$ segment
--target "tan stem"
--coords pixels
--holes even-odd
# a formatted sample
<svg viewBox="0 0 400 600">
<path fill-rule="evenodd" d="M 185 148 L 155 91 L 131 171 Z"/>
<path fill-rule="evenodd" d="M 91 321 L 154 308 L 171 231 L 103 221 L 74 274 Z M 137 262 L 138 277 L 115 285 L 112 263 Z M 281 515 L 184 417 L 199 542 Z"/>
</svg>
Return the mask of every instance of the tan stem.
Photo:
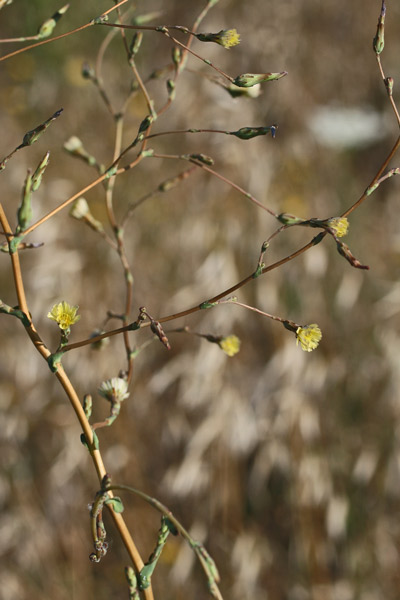
<svg viewBox="0 0 400 600">
<path fill-rule="evenodd" d="M 28 335 L 35 347 L 46 361 L 51 355 L 51 353 L 42 340 L 36 330 L 32 321 L 29 311 L 24 290 L 22 274 L 19 259 L 18 252 L 14 251 L 10 256 L 12 263 L 16 292 L 18 297 L 20 311 L 21 310 L 28 318 L 30 324 L 25 327 Z M 93 432 L 78 396 L 72 384 L 62 366 L 60 364 L 55 374 L 66 393 L 74 410 L 86 439 L 89 446 L 93 445 Z M 145 566 L 121 514 L 115 513 L 111 506 L 107 505 L 109 509 L 111 516 L 120 534 L 122 540 L 138 573 Z M 90 452 L 97 474 L 100 483 L 107 472 L 99 449 L 95 449 Z M 2 205 L 0 203 L 0 220 L 3 230 L 8 234 L 12 234 L 12 231 Z M 154 600 L 151 586 L 142 592 L 146 600 Z M 11 241 L 13 236 L 9 235 L 7 240 Z"/>
</svg>

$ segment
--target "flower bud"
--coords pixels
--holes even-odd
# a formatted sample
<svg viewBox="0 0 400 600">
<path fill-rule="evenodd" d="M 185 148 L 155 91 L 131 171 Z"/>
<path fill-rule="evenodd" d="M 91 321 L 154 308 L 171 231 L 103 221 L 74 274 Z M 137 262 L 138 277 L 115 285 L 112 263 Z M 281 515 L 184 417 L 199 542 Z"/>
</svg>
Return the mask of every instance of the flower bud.
<svg viewBox="0 0 400 600">
<path fill-rule="evenodd" d="M 383 51 L 384 47 L 384 26 L 386 11 L 385 1 L 382 0 L 382 4 L 380 16 L 379 15 L 376 34 L 373 40 L 373 48 L 377 56 Z"/>
<path fill-rule="evenodd" d="M 17 212 L 18 224 L 18 232 L 23 231 L 27 228 L 32 219 L 32 207 L 31 203 L 32 183 L 32 177 L 29 170 L 27 176 L 25 180 L 22 192 L 22 200 Z"/>
<path fill-rule="evenodd" d="M 66 4 L 60 9 L 55 13 L 54 13 L 52 17 L 43 22 L 38 31 L 37 37 L 40 39 L 48 38 L 52 33 L 58 21 L 68 9 L 70 5 Z"/>
<path fill-rule="evenodd" d="M 261 135 L 265 135 L 271 132 L 272 137 L 274 138 L 277 127 L 278 126 L 274 125 L 269 127 L 244 127 L 234 132 L 230 132 L 230 135 L 233 135 L 243 140 L 247 140 Z"/>
<path fill-rule="evenodd" d="M 34 173 L 32 177 L 32 192 L 36 191 L 39 187 L 41 183 L 43 174 L 49 163 L 50 152 L 47 152 L 39 164 Z"/>
<path fill-rule="evenodd" d="M 129 49 L 130 58 L 133 58 L 138 52 L 140 48 L 143 38 L 143 33 L 141 32 L 135 32 L 132 38 L 132 40 Z"/>
<path fill-rule="evenodd" d="M 30 146 L 37 141 L 46 130 L 49 126 L 53 120 L 57 119 L 63 111 L 62 108 L 57 111 L 48 119 L 42 123 L 34 129 L 28 132 L 24 135 L 22 143 L 17 149 L 19 149 L 23 147 Z"/>
<path fill-rule="evenodd" d="M 304 223 L 304 219 L 299 218 L 294 215 L 286 213 L 282 213 L 277 216 L 277 219 L 284 225 L 298 225 Z"/>
<path fill-rule="evenodd" d="M 173 101 L 175 98 L 176 93 L 175 86 L 176 88 L 175 83 L 172 79 L 168 79 L 167 81 L 167 85 L 168 95 L 169 100 Z"/>
<path fill-rule="evenodd" d="M 390 97 L 394 94 L 393 93 L 394 79 L 391 77 L 387 77 L 384 81 L 389 98 Z"/>
<path fill-rule="evenodd" d="M 200 153 L 198 154 L 186 154 L 181 156 L 182 159 L 184 159 L 192 161 L 197 161 L 204 164 L 208 166 L 213 166 L 214 164 L 214 160 L 210 157 L 206 155 Z"/>
<path fill-rule="evenodd" d="M 181 49 L 175 46 L 172 49 L 172 60 L 176 68 L 179 67 L 181 61 L 182 55 Z"/>
<path fill-rule="evenodd" d="M 94 70 L 88 62 L 84 62 L 82 65 L 81 72 L 82 77 L 85 79 L 91 80 L 95 80 L 96 78 L 95 72 Z"/>
<path fill-rule="evenodd" d="M 235 78 L 232 83 L 237 86 L 247 88 L 263 82 L 277 80 L 287 75 L 286 71 L 282 72 L 272 73 L 256 74 L 252 74 L 248 73 L 240 75 Z"/>
</svg>

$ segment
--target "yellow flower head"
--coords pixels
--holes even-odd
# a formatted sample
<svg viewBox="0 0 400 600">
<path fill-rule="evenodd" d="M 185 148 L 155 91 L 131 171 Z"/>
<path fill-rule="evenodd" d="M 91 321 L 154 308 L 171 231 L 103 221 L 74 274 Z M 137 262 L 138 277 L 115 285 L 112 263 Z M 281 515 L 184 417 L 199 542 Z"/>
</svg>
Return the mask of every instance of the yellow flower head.
<svg viewBox="0 0 400 600">
<path fill-rule="evenodd" d="M 69 329 L 69 327 L 75 323 L 80 319 L 80 315 L 76 315 L 78 310 L 79 306 L 72 306 L 64 301 L 53 306 L 52 310 L 48 313 L 47 317 L 52 320 L 56 321 L 61 329 L 64 330 Z"/>
<path fill-rule="evenodd" d="M 217 34 L 215 36 L 214 40 L 225 48 L 229 49 L 231 47 L 238 45 L 240 42 L 240 36 L 236 29 L 231 29 L 227 30 L 222 30 Z"/>
<path fill-rule="evenodd" d="M 197 40 L 204 42 L 213 42 L 223 46 L 224 48 L 228 49 L 239 44 L 240 42 L 240 36 L 236 29 L 230 29 L 228 30 L 222 30 L 217 33 L 204 33 L 196 34 Z"/>
<path fill-rule="evenodd" d="M 347 234 L 349 227 L 349 223 L 347 218 L 345 217 L 335 217 L 327 220 L 327 225 L 332 229 L 333 229 L 337 237 L 343 237 Z"/>
<path fill-rule="evenodd" d="M 311 352 L 312 350 L 316 349 L 322 337 L 321 330 L 317 324 L 311 324 L 303 327 L 298 327 L 296 331 L 296 339 L 297 337 L 296 346 L 300 342 L 301 347 L 303 351 Z"/>
<path fill-rule="evenodd" d="M 222 338 L 218 343 L 221 349 L 230 357 L 234 356 L 239 352 L 240 348 L 241 340 L 237 336 L 233 335 L 229 335 L 229 336 Z"/>
</svg>

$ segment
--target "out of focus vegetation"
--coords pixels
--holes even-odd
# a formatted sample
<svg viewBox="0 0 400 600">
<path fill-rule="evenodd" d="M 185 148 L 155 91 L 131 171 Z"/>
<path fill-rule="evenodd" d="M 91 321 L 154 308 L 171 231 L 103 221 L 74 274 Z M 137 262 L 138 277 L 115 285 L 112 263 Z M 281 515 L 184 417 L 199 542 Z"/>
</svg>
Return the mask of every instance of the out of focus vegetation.
<svg viewBox="0 0 400 600">
<path fill-rule="evenodd" d="M 172 351 L 155 342 L 136 358 L 131 393 L 114 425 L 99 432 L 106 463 L 115 481 L 131 484 L 160 499 L 210 551 L 220 569 L 223 598 L 234 600 L 397 600 L 400 583 L 400 395 L 400 285 L 399 184 L 395 177 L 383 184 L 351 217 L 347 244 L 370 271 L 355 270 L 338 254 L 331 238 L 280 268 L 255 280 L 237 292 L 240 301 L 300 323 L 318 323 L 324 335 L 317 351 L 304 354 L 282 325 L 230 304 L 201 312 L 165 327 Z M 230 74 L 289 71 L 281 81 L 266 83 L 259 98 L 233 98 L 203 75 L 213 75 L 206 65 L 189 56 L 188 69 L 178 80 L 175 101 L 152 131 L 194 128 L 235 130 L 241 127 L 278 125 L 277 135 L 246 141 L 215 134 L 178 135 L 155 138 L 150 146 L 163 154 L 203 153 L 214 157 L 216 169 L 276 211 L 321 218 L 339 215 L 362 195 L 397 139 L 398 127 L 371 49 L 381 1 L 220 0 L 200 28 L 205 32 L 237 27 L 242 44 L 229 50 L 195 41 L 192 48 Z M 91 545 L 87 507 L 99 487 L 90 460 L 79 440 L 80 429 L 58 383 L 33 348 L 18 321 L 1 314 L 0 407 L 1 412 L 0 539 L 0 599 L 8 600 L 129 598 L 123 571 L 128 555 L 108 523 L 112 546 L 99 566 L 88 561 Z M 170 192 L 152 197 L 137 208 L 127 224 L 126 247 L 134 277 L 133 321 L 141 305 L 157 317 L 188 309 L 236 283 L 254 270 L 262 243 L 276 229 L 276 221 L 222 182 L 200 171 Z M 100 45 L 110 30 L 99 26 L 0 62 L 0 105 L 1 157 L 21 142 L 23 134 L 63 106 L 64 112 L 35 145 L 16 154 L 1 174 L 2 201 L 8 215 L 15 215 L 26 175 L 50 149 L 50 164 L 34 200 L 35 220 L 96 178 L 96 171 L 66 154 L 62 144 L 75 134 L 102 165 L 112 163 L 114 124 L 94 86 L 80 75 L 83 62 L 94 66 Z M 32 233 L 29 241 L 46 243 L 43 247 L 20 253 L 30 309 L 47 343 L 57 347 L 56 327 L 45 317 L 53 304 L 64 299 L 80 306 L 81 321 L 74 326 L 71 342 L 86 338 L 105 320 L 107 311 L 122 313 L 125 293 L 123 273 L 115 254 L 95 232 L 68 216 L 68 208 Z M 103 353 L 84 347 L 68 354 L 63 363 L 80 394 L 93 393 L 95 421 L 107 416 L 108 406 L 96 391 L 101 382 L 117 375 L 126 360 L 122 339 L 114 336 Z M 165 600 L 207 597 L 206 582 L 189 549 L 176 537 L 167 543 L 153 580 L 155 597 Z M 129 205 L 184 168 L 175 160 L 148 159 L 138 168 L 116 179 L 116 213 L 121 216 Z M 54 0 L 16 0 L 0 12 L 0 38 L 34 35 L 39 25 L 62 5 Z M 124 100 L 132 78 L 118 34 L 104 57 L 103 80 L 116 107 Z M 137 0 L 135 14 L 160 11 L 152 24 L 179 24 L 190 28 L 204 1 Z M 159 524 L 158 516 L 138 500 L 124 497 L 126 519 L 144 558 L 152 552 Z M 170 62 L 171 43 L 158 33 L 146 32 L 136 63 L 144 80 Z M 386 17 L 386 46 L 381 58 L 386 74 L 399 81 L 400 5 L 391 2 Z M 112 1 L 71 0 L 69 9 L 54 32 L 70 31 L 111 7 Z M 273 241 L 264 258 L 269 265 L 310 241 L 314 231 L 294 227 Z M 240 336 L 241 352 L 232 358 L 201 337 L 167 332 L 185 326 L 204 334 Z M 124 146 L 133 140 L 147 110 L 140 93 L 129 106 L 124 132 Z M 0 298 L 12 306 L 17 303 L 6 253 L 0 255 Z M 96 218 L 105 223 L 104 190 L 100 185 L 85 195 Z M 158 106 L 166 100 L 165 82 L 153 79 L 147 85 Z M 132 334 L 132 344 L 138 346 L 149 338 L 149 329 Z M 1 43 L 2 55 L 20 46 Z"/>
</svg>

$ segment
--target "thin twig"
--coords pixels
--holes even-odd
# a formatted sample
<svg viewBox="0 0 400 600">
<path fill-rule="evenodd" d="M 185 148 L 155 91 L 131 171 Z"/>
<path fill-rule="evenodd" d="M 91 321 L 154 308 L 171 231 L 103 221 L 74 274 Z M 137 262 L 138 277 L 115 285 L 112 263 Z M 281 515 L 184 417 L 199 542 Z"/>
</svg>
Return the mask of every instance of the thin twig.
<svg viewBox="0 0 400 600">
<path fill-rule="evenodd" d="M 36 43 L 17 50 L 1 57 L 0 58 L 0 62 L 8 59 L 19 54 L 32 49 L 43 45 L 63 38 L 83 30 L 96 24 L 94 21 L 90 21 L 90 22 L 79 27 L 75 29 L 60 35 L 50 38 L 41 41 Z M 121 0 L 118 4 L 104 12 L 101 16 L 105 16 L 107 15 L 120 6 L 126 3 L 129 0 Z"/>
</svg>

